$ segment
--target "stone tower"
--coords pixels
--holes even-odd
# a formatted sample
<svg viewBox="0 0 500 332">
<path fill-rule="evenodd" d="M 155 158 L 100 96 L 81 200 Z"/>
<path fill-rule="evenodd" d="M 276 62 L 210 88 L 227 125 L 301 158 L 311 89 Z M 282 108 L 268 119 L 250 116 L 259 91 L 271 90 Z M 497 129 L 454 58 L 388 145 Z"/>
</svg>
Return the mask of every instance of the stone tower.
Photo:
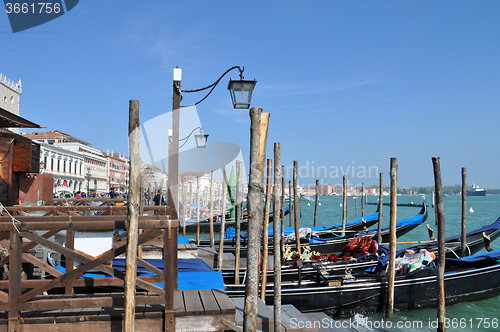
<svg viewBox="0 0 500 332">
<path fill-rule="evenodd" d="M 15 83 L 2 74 L 0 74 L 0 107 L 5 110 L 19 116 L 19 112 L 20 96 L 22 92 L 22 84 L 20 79 L 17 84 Z M 13 128 L 12 131 L 18 132 L 18 128 Z"/>
</svg>

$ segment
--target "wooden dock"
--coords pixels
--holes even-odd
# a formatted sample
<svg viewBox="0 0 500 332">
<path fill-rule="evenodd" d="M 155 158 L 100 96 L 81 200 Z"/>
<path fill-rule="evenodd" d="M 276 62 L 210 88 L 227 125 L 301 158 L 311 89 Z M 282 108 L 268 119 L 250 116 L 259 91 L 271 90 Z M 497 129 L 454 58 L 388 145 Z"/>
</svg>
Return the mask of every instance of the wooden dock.
<svg viewBox="0 0 500 332">
<path fill-rule="evenodd" d="M 115 232 L 112 248 L 99 256 L 91 258 L 74 249 L 74 233 L 78 230 L 126 230 L 126 207 L 112 206 L 91 206 L 13 207 L 7 208 L 15 217 L 0 214 L 0 241 L 3 247 L 10 248 L 10 255 L 0 260 L 0 265 L 9 264 L 9 272 L 16 277 L 0 281 L 0 331 L 31 331 L 108 332 L 123 331 L 125 312 L 125 297 L 118 287 L 124 284 L 124 273 L 105 264 L 110 260 L 125 253 L 124 233 Z M 175 317 L 175 331 L 233 331 L 220 322 L 243 326 L 244 298 L 230 299 L 224 290 L 194 290 L 173 292 L 173 310 L 165 310 L 166 298 L 165 291 L 155 284 L 171 281 L 163 272 L 139 258 L 139 263 L 157 275 L 139 277 L 135 280 L 144 291 L 136 291 L 135 331 L 165 331 L 166 317 Z M 170 220 L 168 208 L 150 207 L 157 210 L 154 215 L 139 217 L 139 225 L 144 231 L 139 237 L 139 244 L 144 246 L 144 255 L 159 259 L 166 254 L 163 244 L 172 242 L 177 236 L 177 220 Z M 322 313 L 302 313 L 290 305 L 283 305 L 282 310 L 282 331 L 332 332 L 320 322 L 332 319 Z M 213 249 L 200 247 L 193 244 L 178 244 L 177 251 L 179 256 L 203 258 L 210 266 L 217 267 L 218 255 Z M 37 256 L 36 245 L 48 248 L 57 254 L 65 256 L 68 269 L 65 273 L 55 269 Z M 259 298 L 258 313 L 258 328 L 265 331 L 272 331 L 274 326 L 273 306 L 266 306 Z M 44 272 L 45 279 L 21 279 L 21 261 L 27 261 Z M 91 269 L 97 269 L 110 276 L 107 278 L 79 278 Z M 65 245 L 50 241 L 50 237 L 63 230 L 67 233 Z M 231 253 L 224 253 L 223 267 L 234 267 L 234 255 Z M 100 216 L 83 216 L 87 210 L 101 211 Z M 28 213 L 42 209 L 43 216 L 33 217 Z M 241 265 L 246 266 L 246 259 L 241 259 Z M 73 268 L 73 261 L 82 262 Z"/>
<path fill-rule="evenodd" d="M 102 294 L 73 295 L 69 296 L 62 295 L 42 296 L 36 299 L 40 301 L 56 298 L 77 300 L 82 299 L 86 300 L 110 297 L 116 302 L 116 306 L 84 308 L 26 311 L 21 312 L 20 324 L 21 330 L 26 332 L 33 331 L 108 332 L 123 331 L 124 311 L 121 294 L 106 293 Z M 224 326 L 220 324 L 220 318 L 235 323 L 235 306 L 227 296 L 224 290 L 191 290 L 189 291 L 179 291 L 174 293 L 174 302 L 176 322 L 176 331 L 202 332 L 207 331 L 224 331 Z M 160 304 L 137 305 L 135 316 L 135 331 L 162 331 L 164 305 Z M 8 331 L 8 316 L 6 312 L 0 312 L 0 332 Z"/>
</svg>

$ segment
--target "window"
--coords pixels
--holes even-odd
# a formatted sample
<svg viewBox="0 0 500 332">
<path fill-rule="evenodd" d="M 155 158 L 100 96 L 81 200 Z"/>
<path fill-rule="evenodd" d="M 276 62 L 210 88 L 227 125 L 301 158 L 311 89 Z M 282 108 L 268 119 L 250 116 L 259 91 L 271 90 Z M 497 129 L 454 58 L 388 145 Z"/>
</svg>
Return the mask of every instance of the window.
<svg viewBox="0 0 500 332">
<path fill-rule="evenodd" d="M 49 145 L 53 145 L 55 142 L 55 140 L 53 139 L 51 140 L 47 140 L 47 142 Z"/>
</svg>

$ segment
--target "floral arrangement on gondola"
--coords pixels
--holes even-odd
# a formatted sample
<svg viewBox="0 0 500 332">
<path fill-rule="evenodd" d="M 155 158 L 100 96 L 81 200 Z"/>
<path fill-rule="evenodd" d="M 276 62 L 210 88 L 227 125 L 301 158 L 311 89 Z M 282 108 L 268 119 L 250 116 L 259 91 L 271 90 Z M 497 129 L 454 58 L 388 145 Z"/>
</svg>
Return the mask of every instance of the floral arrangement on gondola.
<svg viewBox="0 0 500 332">
<path fill-rule="evenodd" d="M 372 254 L 376 254 L 378 250 L 378 243 L 369 236 L 365 236 L 363 237 L 357 237 L 352 239 L 346 246 L 338 256 L 334 254 L 324 254 L 314 251 L 313 252 L 309 246 L 304 246 L 302 252 L 293 251 L 289 245 L 285 245 L 285 249 L 283 256 L 284 261 L 292 265 L 296 268 L 300 265 L 307 263 L 334 262 L 333 263 L 340 261 L 350 261 L 370 253 Z"/>
</svg>

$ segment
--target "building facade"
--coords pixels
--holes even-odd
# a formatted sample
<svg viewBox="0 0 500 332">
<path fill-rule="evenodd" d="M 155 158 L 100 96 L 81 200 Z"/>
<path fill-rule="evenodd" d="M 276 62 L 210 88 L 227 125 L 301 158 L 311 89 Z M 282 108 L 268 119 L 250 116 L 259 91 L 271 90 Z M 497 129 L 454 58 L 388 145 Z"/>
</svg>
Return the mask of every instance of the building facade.
<svg viewBox="0 0 500 332">
<path fill-rule="evenodd" d="M 39 143 L 42 143 L 72 152 L 73 154 L 80 154 L 79 158 L 83 158 L 83 164 L 81 164 L 81 174 L 79 169 L 77 175 L 85 177 L 83 183 L 77 184 L 78 189 L 72 190 L 85 192 L 88 194 L 103 194 L 109 192 L 107 157 L 101 151 L 92 147 L 90 143 L 84 141 L 76 138 L 62 131 L 57 130 L 55 131 L 39 132 L 23 133 L 22 135 Z M 60 181 L 56 181 L 54 177 L 55 182 L 54 187 L 61 186 Z M 56 172 L 60 172 L 63 166 L 59 165 L 59 170 L 57 170 L 57 162 L 55 166 Z M 64 180 L 62 180 L 63 185 L 64 187 Z M 76 184 L 73 181 L 73 186 Z"/>
<path fill-rule="evenodd" d="M 128 194 L 129 173 L 130 165 L 130 159 L 124 155 L 107 151 L 104 155 L 107 160 L 107 177 L 108 181 L 107 185 L 109 191 L 113 190 L 117 193 L 124 194 Z"/>
<path fill-rule="evenodd" d="M 54 146 L 58 147 L 81 154 L 84 159 L 84 174 L 86 179 L 85 190 L 90 194 L 102 194 L 109 193 L 107 171 L 107 160 L 101 151 L 90 146 L 77 142 L 66 142 L 64 143 L 55 143 Z"/>
<path fill-rule="evenodd" d="M 22 84 L 20 80 L 16 83 L 8 78 L 2 74 L 0 74 L 0 104 L 3 109 L 14 114 L 19 116 L 19 112 L 20 96 L 22 92 Z M 12 132 L 18 133 L 18 128 L 9 128 Z"/>
<path fill-rule="evenodd" d="M 53 176 L 54 184 L 53 188 L 54 194 L 73 194 L 73 192 L 83 191 L 86 187 L 85 180 L 84 156 L 82 154 L 45 143 L 40 143 L 40 155 L 41 173 L 51 173 Z"/>
</svg>

